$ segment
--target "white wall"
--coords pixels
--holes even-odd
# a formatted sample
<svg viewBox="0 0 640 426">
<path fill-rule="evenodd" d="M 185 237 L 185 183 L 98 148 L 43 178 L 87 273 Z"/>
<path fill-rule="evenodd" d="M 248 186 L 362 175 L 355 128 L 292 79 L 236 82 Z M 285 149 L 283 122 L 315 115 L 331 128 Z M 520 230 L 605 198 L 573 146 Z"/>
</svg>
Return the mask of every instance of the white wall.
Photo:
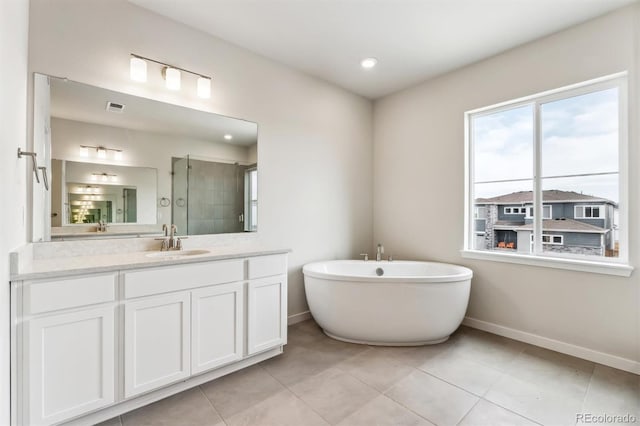
<svg viewBox="0 0 640 426">
<path fill-rule="evenodd" d="M 259 124 L 259 145 L 258 149 L 260 198 L 258 239 L 265 244 L 291 248 L 289 283 L 289 313 L 295 314 L 306 310 L 301 269 L 303 264 L 313 260 L 351 257 L 371 245 L 372 213 L 371 187 L 372 161 L 372 107 L 370 101 L 165 18 L 121 0 L 32 0 L 30 14 L 29 71 L 61 76 L 88 84 L 254 121 Z M 213 76 L 211 100 L 199 100 L 193 91 L 171 92 L 163 88 L 156 76 L 145 86 L 129 80 L 129 53 L 135 53 Z M 188 88 L 186 76 L 182 84 Z"/>
<path fill-rule="evenodd" d="M 29 4 L 28 0 L 0 0 L 0 56 L 3 64 L 0 85 L 0 191 L 3 199 L 3 206 L 0 210 L 0 223 L 2 227 L 0 242 L 0 305 L 1 326 L 0 331 L 0 424 L 9 424 L 10 379 L 9 348 L 9 274 L 8 253 L 25 242 L 26 171 L 27 159 L 17 159 L 17 147 L 26 148 L 26 114 L 28 26 L 28 14 Z"/>
<path fill-rule="evenodd" d="M 463 245 L 464 166 L 464 112 L 473 109 L 629 69 L 631 111 L 630 170 L 631 263 L 640 269 L 640 218 L 638 119 L 638 50 L 640 5 L 635 5 L 528 44 L 376 101 L 374 108 L 374 240 L 382 242 L 398 258 L 432 259 L 469 265 L 475 271 L 468 316 L 481 320 L 635 361 L 640 361 L 640 329 L 638 317 L 640 309 L 640 270 L 630 278 L 624 278 L 485 261 L 472 261 L 460 258 Z"/>
</svg>

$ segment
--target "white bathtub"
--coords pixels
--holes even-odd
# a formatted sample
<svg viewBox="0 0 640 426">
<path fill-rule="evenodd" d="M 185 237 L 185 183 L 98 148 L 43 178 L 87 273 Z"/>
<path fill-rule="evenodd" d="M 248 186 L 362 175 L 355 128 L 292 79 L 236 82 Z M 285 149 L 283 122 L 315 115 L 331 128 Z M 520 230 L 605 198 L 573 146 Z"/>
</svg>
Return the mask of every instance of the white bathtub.
<svg viewBox="0 0 640 426">
<path fill-rule="evenodd" d="M 315 320 L 328 336 L 336 339 L 354 343 L 393 346 L 414 346 L 444 342 L 460 325 L 464 317 L 468 304 L 472 271 L 465 267 L 449 264 L 431 262 L 338 260 L 306 264 L 303 269 L 306 294 L 311 313 Z"/>
</svg>

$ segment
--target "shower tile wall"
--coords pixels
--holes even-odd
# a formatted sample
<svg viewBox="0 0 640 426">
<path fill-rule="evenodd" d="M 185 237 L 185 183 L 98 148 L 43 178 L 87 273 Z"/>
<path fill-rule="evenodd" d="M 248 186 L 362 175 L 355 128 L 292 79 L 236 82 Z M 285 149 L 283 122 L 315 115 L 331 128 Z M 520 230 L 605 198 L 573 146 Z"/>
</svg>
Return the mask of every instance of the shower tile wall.
<svg viewBox="0 0 640 426">
<path fill-rule="evenodd" d="M 242 232 L 245 225 L 239 219 L 244 209 L 244 173 L 247 166 L 212 162 L 190 159 L 188 206 L 188 226 L 190 234 L 204 234 Z"/>
</svg>

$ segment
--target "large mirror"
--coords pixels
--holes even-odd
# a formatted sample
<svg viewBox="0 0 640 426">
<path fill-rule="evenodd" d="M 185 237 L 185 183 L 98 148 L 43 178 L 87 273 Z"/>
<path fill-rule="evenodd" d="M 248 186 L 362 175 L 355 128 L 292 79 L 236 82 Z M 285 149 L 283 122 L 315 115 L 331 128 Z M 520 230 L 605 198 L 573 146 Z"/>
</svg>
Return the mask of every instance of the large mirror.
<svg viewBox="0 0 640 426">
<path fill-rule="evenodd" d="M 49 168 L 50 189 L 46 194 L 47 208 L 43 234 L 53 239 L 95 238 L 155 235 L 160 234 L 162 224 L 175 224 L 180 235 L 252 232 L 257 230 L 257 123 L 218 115 L 112 91 L 72 81 L 36 74 L 34 97 L 34 146 L 43 140 Z M 50 124 L 40 129 L 40 120 Z"/>
</svg>

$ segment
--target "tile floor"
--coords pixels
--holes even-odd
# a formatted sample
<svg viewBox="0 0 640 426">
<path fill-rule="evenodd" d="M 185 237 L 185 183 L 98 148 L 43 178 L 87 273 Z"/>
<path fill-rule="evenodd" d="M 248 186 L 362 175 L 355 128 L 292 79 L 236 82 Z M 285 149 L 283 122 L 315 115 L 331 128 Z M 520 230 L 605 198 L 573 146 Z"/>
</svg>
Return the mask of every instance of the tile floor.
<svg viewBox="0 0 640 426">
<path fill-rule="evenodd" d="M 465 327 L 458 330 L 449 341 L 439 345 L 409 348 L 389 347 L 370 347 L 339 342 L 326 337 L 312 320 L 289 327 L 289 343 L 282 355 L 105 422 L 103 426 L 135 425 L 200 426 L 229 425 L 290 426 L 338 425 L 342 426 L 405 425 L 577 425 L 577 413 L 635 416 L 640 426 L 640 376 L 628 373 Z"/>
</svg>

